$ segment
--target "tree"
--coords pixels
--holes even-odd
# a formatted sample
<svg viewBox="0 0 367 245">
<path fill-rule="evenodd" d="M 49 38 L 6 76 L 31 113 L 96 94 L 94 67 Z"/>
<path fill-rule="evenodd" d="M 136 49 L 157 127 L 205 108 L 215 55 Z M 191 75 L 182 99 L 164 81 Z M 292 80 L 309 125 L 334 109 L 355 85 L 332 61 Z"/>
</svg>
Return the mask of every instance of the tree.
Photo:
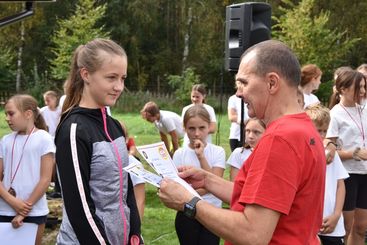
<svg viewBox="0 0 367 245">
<path fill-rule="evenodd" d="M 288 44 L 293 51 L 297 54 L 301 64 L 313 63 L 318 65 L 324 72 L 331 72 L 337 67 L 342 64 L 348 53 L 355 46 L 359 39 L 357 38 L 348 38 L 345 31 L 341 32 L 327 28 L 330 12 L 328 11 L 322 11 L 317 15 L 313 15 L 313 9 L 315 4 L 315 0 L 302 0 L 297 6 L 288 0 L 283 0 L 281 1 L 292 9 L 280 8 L 283 13 L 283 15 L 274 18 L 277 23 L 274 26 L 273 36 L 278 39 Z"/>
<path fill-rule="evenodd" d="M 332 73 L 337 67 L 344 63 L 349 53 L 360 39 L 356 38 L 348 38 L 346 31 L 340 32 L 335 29 L 332 30 L 327 27 L 328 23 L 330 12 L 321 10 L 318 15 L 312 13 L 315 7 L 315 0 L 301 0 L 298 5 L 294 5 L 290 0 L 282 0 L 290 9 L 280 7 L 280 11 L 285 14 L 274 18 L 277 23 L 274 27 L 274 36 L 278 39 L 288 44 L 298 57 L 300 61 L 301 65 L 312 63 L 318 65 L 323 72 L 323 80 L 330 81 L 321 85 L 317 95 L 323 101 L 327 101 L 332 92 L 331 85 Z"/>
<path fill-rule="evenodd" d="M 196 74 L 195 73 L 194 69 L 190 67 L 188 67 L 188 68 L 184 70 L 181 76 L 179 75 L 169 75 L 168 78 L 168 83 L 173 90 L 178 100 L 182 101 L 183 103 L 181 104 L 189 104 L 190 102 L 190 98 L 188 95 L 190 94 L 192 87 L 192 85 L 200 83 L 200 76 Z"/>
<path fill-rule="evenodd" d="M 81 0 L 76 7 L 75 13 L 67 19 L 60 19 L 58 22 L 59 28 L 53 36 L 52 40 L 55 46 L 52 51 L 56 57 L 50 61 L 52 66 L 51 71 L 52 77 L 59 80 L 65 80 L 68 74 L 73 53 L 73 52 L 79 45 L 84 44 L 95 38 L 109 38 L 109 32 L 105 31 L 103 25 L 99 27 L 95 25 L 105 14 L 106 5 L 105 4 L 97 6 L 96 7 L 93 0 Z"/>
</svg>

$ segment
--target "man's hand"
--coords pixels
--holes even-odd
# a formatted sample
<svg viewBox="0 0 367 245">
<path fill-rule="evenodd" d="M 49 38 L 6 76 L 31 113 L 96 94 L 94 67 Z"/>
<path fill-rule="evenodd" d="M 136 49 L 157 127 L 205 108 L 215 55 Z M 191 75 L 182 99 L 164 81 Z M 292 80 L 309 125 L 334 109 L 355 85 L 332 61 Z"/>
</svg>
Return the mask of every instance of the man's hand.
<svg viewBox="0 0 367 245">
<path fill-rule="evenodd" d="M 178 172 L 179 177 L 180 177 L 190 184 L 191 184 L 194 189 L 203 188 L 205 188 L 205 180 L 207 176 L 209 173 L 206 171 L 202 169 L 191 167 L 193 166 L 184 166 L 178 168 L 179 174 Z"/>
<path fill-rule="evenodd" d="M 157 193 L 161 200 L 164 204 L 166 206 L 169 208 L 174 209 L 178 211 L 183 211 L 184 205 L 186 203 L 190 201 L 193 197 L 193 195 L 188 191 L 180 184 L 170 179 L 165 178 L 161 181 L 160 188 Z"/>
</svg>

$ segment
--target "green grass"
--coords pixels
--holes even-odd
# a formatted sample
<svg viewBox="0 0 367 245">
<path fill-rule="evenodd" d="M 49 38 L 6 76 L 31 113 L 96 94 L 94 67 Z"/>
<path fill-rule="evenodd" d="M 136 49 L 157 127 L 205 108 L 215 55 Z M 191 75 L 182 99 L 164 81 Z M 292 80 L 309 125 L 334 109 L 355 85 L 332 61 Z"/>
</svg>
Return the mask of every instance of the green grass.
<svg viewBox="0 0 367 245">
<path fill-rule="evenodd" d="M 179 244 L 175 231 L 174 224 L 174 220 L 176 212 L 165 207 L 160 201 L 156 194 L 157 190 L 154 186 L 147 184 L 146 187 L 146 201 L 145 212 L 142 227 L 142 232 L 146 244 L 172 245 Z M 138 113 L 126 113 L 128 114 L 112 112 L 115 118 L 122 121 L 126 124 L 129 131 L 129 135 L 135 138 L 136 145 L 141 145 L 153 143 L 160 141 L 160 137 L 153 124 L 147 122 L 141 118 Z M 229 122 L 225 114 L 221 117 L 219 116 L 218 124 L 220 128 L 219 134 L 212 138 L 214 139 L 218 138 L 218 145 L 224 147 L 226 154 L 226 158 L 228 158 L 230 151 L 228 139 L 229 131 Z M 10 132 L 10 131 L 5 121 L 4 111 L 0 108 L 0 137 Z M 225 176 L 228 180 L 228 171 L 226 171 Z M 53 241 L 48 244 L 53 244 L 56 242 Z"/>
</svg>

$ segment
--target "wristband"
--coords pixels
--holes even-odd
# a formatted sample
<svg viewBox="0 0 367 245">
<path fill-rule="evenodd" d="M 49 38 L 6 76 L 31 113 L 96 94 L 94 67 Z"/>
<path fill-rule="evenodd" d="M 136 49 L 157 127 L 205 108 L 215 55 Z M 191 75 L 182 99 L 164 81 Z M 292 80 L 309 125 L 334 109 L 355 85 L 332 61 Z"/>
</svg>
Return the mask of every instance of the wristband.
<svg viewBox="0 0 367 245">
<path fill-rule="evenodd" d="M 338 147 L 338 145 L 334 142 L 333 141 L 329 141 L 326 145 L 327 148 L 329 144 L 331 144 L 335 146 L 337 149 Z"/>
<path fill-rule="evenodd" d="M 352 158 L 357 161 L 361 161 L 362 159 L 358 156 L 358 152 L 362 149 L 359 147 L 355 148 L 355 149 L 352 154 Z"/>
</svg>

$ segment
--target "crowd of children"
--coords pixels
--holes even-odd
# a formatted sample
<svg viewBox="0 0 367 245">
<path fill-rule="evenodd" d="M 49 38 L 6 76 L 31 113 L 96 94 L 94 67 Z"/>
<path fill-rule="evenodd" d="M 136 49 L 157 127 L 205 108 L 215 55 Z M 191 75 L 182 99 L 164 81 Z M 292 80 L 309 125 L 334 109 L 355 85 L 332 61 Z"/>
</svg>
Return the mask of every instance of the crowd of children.
<svg viewBox="0 0 367 245">
<path fill-rule="evenodd" d="M 129 163 L 129 156 L 137 157 L 135 145 L 124 124 L 114 119 L 106 113 L 106 107 L 113 106 L 123 90 L 127 69 L 127 57 L 124 50 L 114 42 L 104 39 L 96 39 L 77 48 L 74 54 L 70 76 L 65 84 L 65 94 L 62 102 L 63 108 L 59 105 L 57 92 L 51 91 L 44 92 L 45 106 L 39 109 L 36 100 L 28 95 L 14 95 L 5 104 L 6 120 L 12 132 L 0 140 L 0 222 L 10 222 L 15 230 L 25 222 L 38 224 L 35 243 L 40 245 L 48 212 L 45 194 L 52 178 L 60 180 L 63 202 L 63 219 L 57 239 L 57 244 L 143 244 L 140 227 L 144 214 L 145 190 L 143 181 L 130 176 L 121 169 Z M 366 87 L 367 65 L 362 65 L 356 71 L 346 66 L 338 69 L 334 73 L 335 82 L 329 108 L 324 107 L 313 93 L 320 85 L 322 72 L 316 65 L 310 64 L 302 67 L 302 80 L 299 90 L 298 102 L 310 118 L 325 144 L 325 153 L 327 157 L 323 220 L 319 235 L 322 244 L 363 244 L 367 227 L 367 130 Z M 230 166 L 230 180 L 235 182 L 237 173 L 244 165 L 259 141 L 267 126 L 262 120 L 248 117 L 245 107 L 244 122 L 241 126 L 241 102 L 234 94 L 228 102 L 228 117 L 232 123 L 230 139 L 231 153 L 227 160 L 223 148 L 212 143 L 211 136 L 216 130 L 216 117 L 213 107 L 205 103 L 206 90 L 202 84 L 195 84 L 191 92 L 191 104 L 183 108 L 182 115 L 160 109 L 156 102 L 148 102 L 140 112 L 142 117 L 156 126 L 177 167 L 187 165 L 206 170 L 223 178 L 226 165 Z M 189 218 L 179 211 L 175 219 L 175 227 L 180 244 L 220 244 L 220 238 L 194 219 Z M 202 198 L 216 207 L 222 207 L 222 202 L 205 189 L 197 189 Z M 239 137 L 239 127 L 243 127 L 243 136 Z"/>
</svg>

